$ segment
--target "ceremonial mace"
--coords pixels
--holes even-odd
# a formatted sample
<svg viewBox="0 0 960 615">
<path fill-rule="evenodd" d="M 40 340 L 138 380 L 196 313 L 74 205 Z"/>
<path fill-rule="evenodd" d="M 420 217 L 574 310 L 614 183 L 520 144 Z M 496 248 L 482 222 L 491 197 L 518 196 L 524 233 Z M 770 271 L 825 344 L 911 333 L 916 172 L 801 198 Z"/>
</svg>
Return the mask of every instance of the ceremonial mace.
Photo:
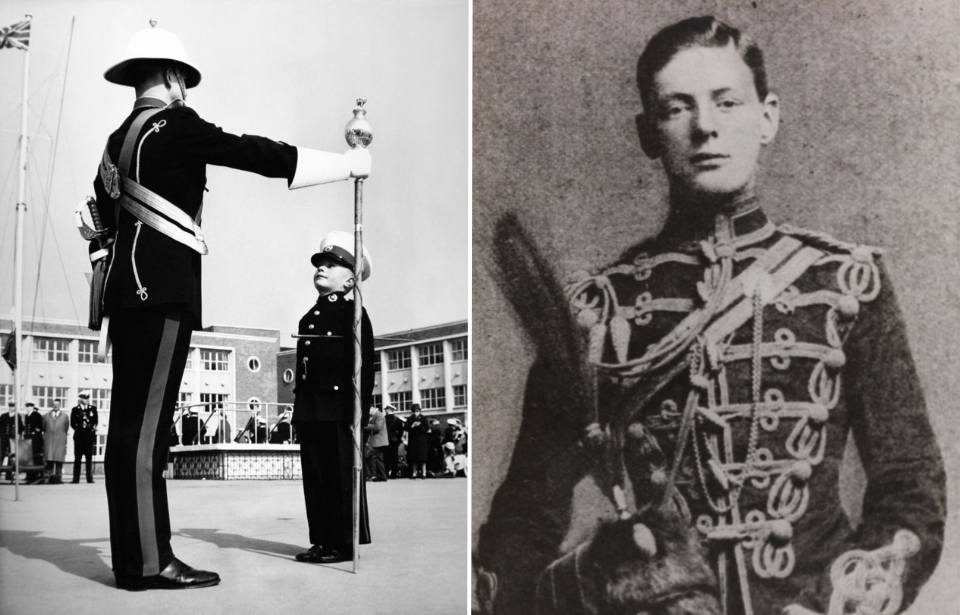
<svg viewBox="0 0 960 615">
<path fill-rule="evenodd" d="M 362 458 L 361 454 L 362 386 L 362 355 L 361 324 L 363 307 L 362 303 L 361 282 L 364 263 L 362 248 L 363 243 L 362 232 L 363 178 L 355 178 L 354 273 L 355 288 L 354 293 L 354 369 L 353 373 L 354 403 L 353 434 L 354 445 L 353 454 L 353 504 L 352 509 L 353 573 L 358 573 L 361 470 Z M 345 126 L 345 138 L 351 149 L 366 148 L 373 139 L 371 124 L 365 119 L 366 111 L 363 107 L 367 100 L 362 97 L 357 99 L 357 105 L 353 111 L 354 116 Z"/>
</svg>

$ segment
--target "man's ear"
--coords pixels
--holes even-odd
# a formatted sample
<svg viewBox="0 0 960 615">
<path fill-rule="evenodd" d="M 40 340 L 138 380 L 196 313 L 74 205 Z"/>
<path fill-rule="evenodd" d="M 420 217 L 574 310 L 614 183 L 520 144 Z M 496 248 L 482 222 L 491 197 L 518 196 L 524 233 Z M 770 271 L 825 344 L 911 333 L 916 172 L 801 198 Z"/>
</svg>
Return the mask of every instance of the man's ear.
<svg viewBox="0 0 960 615">
<path fill-rule="evenodd" d="M 773 141 L 778 131 L 779 126 L 780 114 L 779 99 L 777 95 L 773 93 L 768 93 L 763 103 L 763 113 L 761 121 L 761 144 L 766 145 Z"/>
<path fill-rule="evenodd" d="M 346 280 L 344 284 L 344 288 L 348 290 L 352 289 L 354 287 L 355 283 L 355 278 L 351 277 Z"/>
<path fill-rule="evenodd" d="M 662 154 L 662 148 L 659 137 L 651 117 L 643 113 L 635 115 L 635 121 L 638 135 L 642 150 L 650 159 L 658 159 Z"/>
</svg>

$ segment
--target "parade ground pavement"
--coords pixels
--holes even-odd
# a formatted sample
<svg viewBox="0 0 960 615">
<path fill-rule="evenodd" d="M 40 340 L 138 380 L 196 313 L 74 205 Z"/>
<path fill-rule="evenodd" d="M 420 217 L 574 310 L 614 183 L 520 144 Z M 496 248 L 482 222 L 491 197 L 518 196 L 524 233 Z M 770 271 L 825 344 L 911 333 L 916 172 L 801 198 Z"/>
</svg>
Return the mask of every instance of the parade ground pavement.
<svg viewBox="0 0 960 615">
<path fill-rule="evenodd" d="M 176 613 L 231 614 L 313 613 L 366 615 L 385 614 L 447 615 L 469 613 L 468 480 L 464 478 L 415 480 L 402 479 L 368 485 L 372 544 L 360 548 L 359 573 L 354 575 L 352 562 L 323 565 L 297 563 L 293 556 L 309 547 L 301 481 L 225 481 L 167 480 L 175 556 L 194 567 L 218 572 L 222 580 L 218 586 L 194 590 L 129 592 L 116 589 L 112 572 L 106 497 L 102 476 L 94 484 L 20 485 L 18 502 L 13 484 L 0 484 L 0 615 L 143 615 Z"/>
</svg>

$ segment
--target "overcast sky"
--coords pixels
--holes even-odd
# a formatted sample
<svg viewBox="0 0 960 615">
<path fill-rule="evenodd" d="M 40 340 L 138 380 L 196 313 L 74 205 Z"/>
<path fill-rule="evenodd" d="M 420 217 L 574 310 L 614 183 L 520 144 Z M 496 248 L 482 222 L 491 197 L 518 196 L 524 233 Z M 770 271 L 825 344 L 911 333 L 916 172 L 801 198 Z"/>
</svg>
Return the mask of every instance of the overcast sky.
<svg viewBox="0 0 960 615">
<path fill-rule="evenodd" d="M 33 13 L 29 77 L 31 154 L 25 228 L 24 316 L 86 321 L 88 296 L 86 247 L 72 220 L 77 201 L 89 194 L 106 138 L 124 120 L 134 99 L 133 90 L 105 82 L 103 72 L 121 58 L 130 37 L 153 19 L 182 39 L 190 61 L 203 73 L 199 87 L 189 90 L 188 102 L 202 117 L 235 134 L 257 134 L 304 147 L 344 152 L 343 130 L 358 96 L 365 96 L 373 131 L 373 175 L 364 185 L 364 237 L 373 259 L 373 274 L 364 285 L 364 301 L 378 335 L 468 318 L 468 262 L 469 4 L 461 0 L 283 0 L 270 2 L 189 0 L 156 2 L 71 0 L 4 1 L 0 6 L 0 26 L 10 26 Z M 328 230 L 353 230 L 353 182 L 287 191 L 286 181 L 210 166 L 202 227 L 211 253 L 203 259 L 204 323 L 281 329 L 281 344 L 291 345 L 298 320 L 316 298 L 309 259 Z M 24 53 L 6 48 L 0 54 L 0 311 L 7 318 L 13 305 L 14 206 L 17 199 L 17 148 Z M 71 43 L 68 47 L 72 17 L 76 18 Z"/>
</svg>

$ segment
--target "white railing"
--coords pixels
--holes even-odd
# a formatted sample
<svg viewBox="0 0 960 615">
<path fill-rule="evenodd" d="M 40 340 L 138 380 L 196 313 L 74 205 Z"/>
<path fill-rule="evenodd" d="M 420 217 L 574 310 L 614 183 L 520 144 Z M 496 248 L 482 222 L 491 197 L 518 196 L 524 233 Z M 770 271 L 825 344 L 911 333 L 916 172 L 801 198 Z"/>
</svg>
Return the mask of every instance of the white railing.
<svg viewBox="0 0 960 615">
<path fill-rule="evenodd" d="M 293 404 L 233 402 L 211 402 L 178 405 L 174 417 L 174 431 L 171 435 L 171 445 L 230 444 L 273 444 L 296 443 L 296 434 L 291 422 Z"/>
</svg>

